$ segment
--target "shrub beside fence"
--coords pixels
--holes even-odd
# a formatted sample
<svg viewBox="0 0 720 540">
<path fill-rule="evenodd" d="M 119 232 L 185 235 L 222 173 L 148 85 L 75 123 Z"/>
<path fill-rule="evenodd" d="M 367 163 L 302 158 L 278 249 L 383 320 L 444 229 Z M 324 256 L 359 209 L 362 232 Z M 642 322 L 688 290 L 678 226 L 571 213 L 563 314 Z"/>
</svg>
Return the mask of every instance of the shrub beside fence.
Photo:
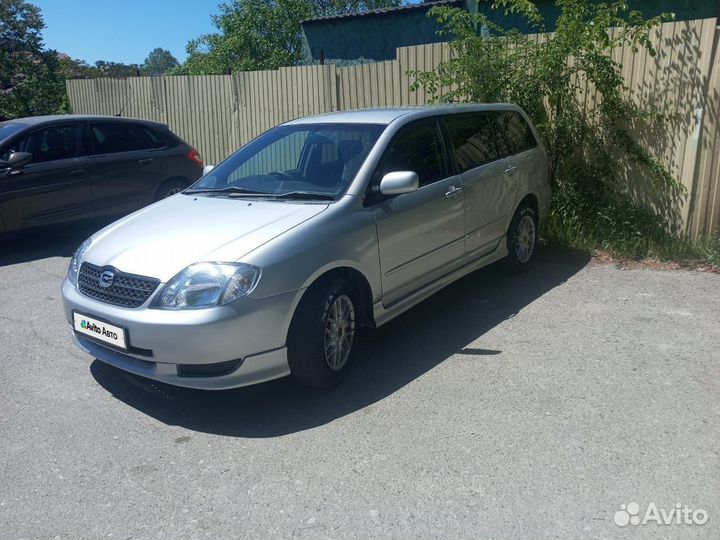
<svg viewBox="0 0 720 540">
<path fill-rule="evenodd" d="M 412 80 L 407 72 L 432 70 L 451 57 L 448 45 L 438 44 L 398 48 L 396 60 L 345 67 L 330 65 L 281 68 L 275 71 L 256 71 L 214 76 L 170 76 L 109 79 L 67 80 L 67 89 L 73 112 L 81 114 L 119 114 L 163 122 L 198 149 L 207 163 L 216 163 L 259 134 L 279 123 L 302 116 L 355 108 L 422 105 L 428 100 L 423 90 L 411 91 Z M 710 234 L 720 227 L 720 54 L 718 20 L 714 18 L 663 24 L 652 40 L 659 54 L 652 58 L 645 49 L 633 52 L 630 48 L 617 49 L 615 59 L 622 62 L 626 85 L 640 104 L 653 106 L 670 119 L 662 132 L 649 132 L 638 125 L 637 135 L 644 145 L 662 160 L 687 189 L 687 197 L 679 209 L 683 228 L 691 238 Z M 591 88 L 583 87 L 580 94 L 589 109 L 597 103 L 597 97 Z M 628 170 L 628 184 L 632 190 L 644 181 Z"/>
</svg>

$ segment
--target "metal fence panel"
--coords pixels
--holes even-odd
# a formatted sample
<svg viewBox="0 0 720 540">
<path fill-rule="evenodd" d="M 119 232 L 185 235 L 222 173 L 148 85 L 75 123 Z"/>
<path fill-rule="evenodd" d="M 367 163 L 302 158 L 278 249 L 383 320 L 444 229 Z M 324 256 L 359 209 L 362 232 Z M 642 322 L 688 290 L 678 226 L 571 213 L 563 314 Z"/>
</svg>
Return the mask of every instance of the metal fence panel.
<svg viewBox="0 0 720 540">
<path fill-rule="evenodd" d="M 448 44 L 434 44 L 397 48 L 396 60 L 339 68 L 333 65 L 292 67 L 271 71 L 243 72 L 225 76 L 180 76 L 77 80 L 67 81 L 67 90 L 73 112 L 88 114 L 119 114 L 164 122 L 199 150 L 207 163 L 217 163 L 254 137 L 280 123 L 302 116 L 359 108 L 423 105 L 429 98 L 423 88 L 411 92 L 412 78 L 407 72 L 432 70 L 451 58 Z M 661 160 L 688 190 L 688 198 L 674 204 L 680 226 L 693 237 L 711 233 L 720 225 L 720 77 L 717 18 L 663 24 L 651 39 L 659 54 L 654 58 L 645 50 L 634 51 L 629 46 L 615 51 L 614 58 L 620 62 L 630 95 L 640 105 L 654 107 L 669 117 L 668 127 L 658 133 L 641 124 L 633 126 L 639 142 Z M 636 168 L 628 165 L 624 173 L 628 191 L 635 199 L 649 205 L 660 204 L 647 190 L 648 182 Z M 588 112 L 599 104 L 599 96 L 589 81 L 580 81 L 578 98 Z M 533 39 L 542 40 L 545 35 L 536 35 Z"/>
</svg>

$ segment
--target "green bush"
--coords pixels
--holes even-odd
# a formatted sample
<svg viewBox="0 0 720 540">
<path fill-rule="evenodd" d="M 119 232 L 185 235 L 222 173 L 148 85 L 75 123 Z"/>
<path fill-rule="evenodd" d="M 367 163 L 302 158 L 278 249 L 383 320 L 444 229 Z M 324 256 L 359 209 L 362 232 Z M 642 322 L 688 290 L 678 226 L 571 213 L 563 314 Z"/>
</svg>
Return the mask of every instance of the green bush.
<svg viewBox="0 0 720 540">
<path fill-rule="evenodd" d="M 626 46 L 637 52 L 642 48 L 655 55 L 650 39 L 650 31 L 673 16 L 666 14 L 648 19 L 621 0 L 605 3 L 588 0 L 555 0 L 560 12 L 554 33 L 544 35 L 542 39 L 498 26 L 482 14 L 445 6 L 434 7 L 429 14 L 437 18 L 451 38 L 452 59 L 430 72 L 411 72 L 414 90 L 422 86 L 435 102 L 506 102 L 519 104 L 526 110 L 541 133 L 552 161 L 553 203 L 543 234 L 547 240 L 586 250 L 603 249 L 619 256 L 673 258 L 696 257 L 699 250 L 680 239 L 678 211 L 686 195 L 685 189 L 664 166 L 638 143 L 632 132 L 662 129 L 666 118 L 654 110 L 640 108 L 629 98 L 619 64 L 612 59 L 613 50 Z M 540 33 L 544 31 L 543 20 L 533 2 L 526 0 L 497 0 L 492 7 L 523 18 Z M 594 85 L 600 97 L 599 106 L 588 111 L 578 91 L 588 83 Z M 640 180 L 630 184 L 627 180 L 629 170 Z M 611 27 L 617 29 L 611 34 L 606 30 Z"/>
<path fill-rule="evenodd" d="M 702 259 L 720 268 L 720 227 L 712 235 L 704 239 L 698 243 L 697 248 L 699 251 Z"/>
</svg>

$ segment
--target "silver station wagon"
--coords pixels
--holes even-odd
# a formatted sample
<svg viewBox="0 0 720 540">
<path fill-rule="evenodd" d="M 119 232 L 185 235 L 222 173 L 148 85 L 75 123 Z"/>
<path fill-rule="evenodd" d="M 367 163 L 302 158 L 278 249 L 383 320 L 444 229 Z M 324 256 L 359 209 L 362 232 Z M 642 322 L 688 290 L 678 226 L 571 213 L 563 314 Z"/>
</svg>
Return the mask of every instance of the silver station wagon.
<svg viewBox="0 0 720 540">
<path fill-rule="evenodd" d="M 549 207 L 550 193 L 547 155 L 524 111 L 513 105 L 492 104 L 348 111 L 298 119 L 273 128 L 237 151 L 183 192 L 135 212 L 94 234 L 75 251 L 62 291 L 65 313 L 77 345 L 95 358 L 132 373 L 171 384 L 202 389 L 227 389 L 291 375 L 304 384 L 326 388 L 339 382 L 349 367 L 360 326 L 378 327 L 465 274 L 503 258 L 515 269 L 528 266 L 536 249 L 539 226 Z"/>
</svg>

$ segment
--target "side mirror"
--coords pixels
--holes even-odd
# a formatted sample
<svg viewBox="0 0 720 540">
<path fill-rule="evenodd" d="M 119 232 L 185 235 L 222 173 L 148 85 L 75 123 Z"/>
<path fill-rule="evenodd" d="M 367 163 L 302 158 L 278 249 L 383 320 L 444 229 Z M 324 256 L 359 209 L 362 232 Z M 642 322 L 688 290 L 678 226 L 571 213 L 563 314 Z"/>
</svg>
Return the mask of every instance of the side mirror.
<svg viewBox="0 0 720 540">
<path fill-rule="evenodd" d="M 205 165 L 203 168 L 202 175 L 204 176 L 206 175 L 213 170 L 215 166 L 213 165 Z"/>
<path fill-rule="evenodd" d="M 32 154 L 27 152 L 13 152 L 9 157 L 7 163 L 10 168 L 15 169 L 20 169 L 25 166 L 32 161 Z"/>
<path fill-rule="evenodd" d="M 417 174 L 412 171 L 398 171 L 385 174 L 381 180 L 379 188 L 381 194 L 386 196 L 403 194 L 412 192 L 418 189 L 419 185 L 419 179 Z"/>
</svg>

